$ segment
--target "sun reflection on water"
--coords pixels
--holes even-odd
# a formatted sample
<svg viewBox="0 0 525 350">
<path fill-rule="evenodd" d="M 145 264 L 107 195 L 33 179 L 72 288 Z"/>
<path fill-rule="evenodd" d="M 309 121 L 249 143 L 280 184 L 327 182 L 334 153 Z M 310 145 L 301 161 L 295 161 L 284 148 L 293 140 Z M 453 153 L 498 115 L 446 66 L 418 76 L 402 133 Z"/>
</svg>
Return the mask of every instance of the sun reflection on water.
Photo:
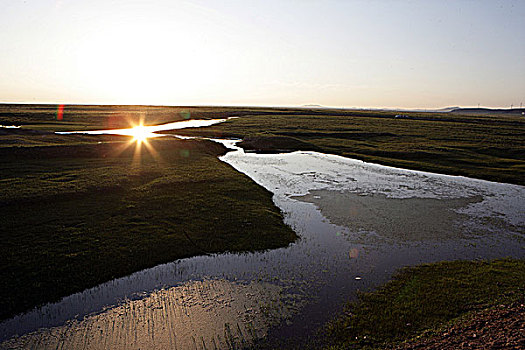
<svg viewBox="0 0 525 350">
<path fill-rule="evenodd" d="M 120 145 L 115 147 L 115 156 L 118 156 L 134 145 L 133 162 L 135 163 L 140 162 L 144 155 L 148 154 L 158 161 L 161 161 L 159 153 L 154 148 L 154 144 L 148 139 L 164 137 L 175 137 L 181 139 L 185 137 L 159 133 L 163 131 L 178 130 L 188 128 L 194 128 L 210 126 L 218 123 L 222 123 L 231 118 L 219 119 L 187 119 L 185 118 L 190 118 L 190 113 L 181 115 L 186 119 L 184 120 L 157 125 L 144 125 L 145 116 L 141 118 L 139 124 L 131 124 L 129 128 L 121 129 L 112 129 L 81 131 L 54 132 L 57 134 L 75 134 L 98 135 L 113 135 L 128 136 L 132 138 L 128 142 L 124 142 Z M 188 157 L 186 150 L 182 155 Z M 144 144 L 146 152 L 142 149 Z"/>
<path fill-rule="evenodd" d="M 149 131 L 148 132 L 148 128 L 141 124 L 142 125 L 139 125 L 135 126 L 128 130 L 128 135 L 133 137 L 133 141 L 135 141 L 139 143 L 145 142 L 148 138 L 160 136 Z"/>
</svg>

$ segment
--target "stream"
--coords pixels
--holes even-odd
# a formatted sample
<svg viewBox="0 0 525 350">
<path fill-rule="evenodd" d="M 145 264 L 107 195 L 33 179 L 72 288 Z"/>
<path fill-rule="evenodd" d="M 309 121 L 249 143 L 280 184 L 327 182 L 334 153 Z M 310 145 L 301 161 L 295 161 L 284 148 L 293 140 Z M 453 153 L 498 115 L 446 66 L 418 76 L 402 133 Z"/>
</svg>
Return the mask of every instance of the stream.
<svg viewBox="0 0 525 350">
<path fill-rule="evenodd" d="M 344 303 L 355 298 L 356 291 L 371 289 L 387 281 L 399 267 L 444 260 L 467 259 L 489 259 L 503 257 L 525 258 L 525 187 L 468 178 L 394 168 L 316 152 L 297 152 L 282 154 L 264 154 L 246 153 L 231 140 L 214 140 L 233 150 L 219 158 L 272 192 L 274 202 L 284 213 L 285 223 L 294 229 L 300 238 L 288 247 L 253 253 L 229 253 L 183 259 L 144 270 L 108 282 L 16 316 L 0 323 L 0 348 L 37 348 L 136 349 L 141 348 L 178 349 L 241 348 L 261 344 L 301 343 L 316 335 L 316 329 L 342 310 Z"/>
</svg>

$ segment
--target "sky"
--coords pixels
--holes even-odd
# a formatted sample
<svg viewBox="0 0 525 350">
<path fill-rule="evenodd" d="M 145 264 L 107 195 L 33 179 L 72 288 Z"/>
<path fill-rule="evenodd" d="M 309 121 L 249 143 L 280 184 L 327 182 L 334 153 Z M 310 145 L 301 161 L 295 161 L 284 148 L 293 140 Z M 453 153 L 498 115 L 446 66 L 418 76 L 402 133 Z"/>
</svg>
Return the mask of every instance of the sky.
<svg viewBox="0 0 525 350">
<path fill-rule="evenodd" d="M 453 106 L 515 107 L 525 102 L 525 0 L 422 1 L 282 0 L 240 1 L 114 0 L 0 0 L 0 102 L 45 103 L 290 106 L 319 105 L 335 107 L 392 108 L 435 108 Z"/>
</svg>

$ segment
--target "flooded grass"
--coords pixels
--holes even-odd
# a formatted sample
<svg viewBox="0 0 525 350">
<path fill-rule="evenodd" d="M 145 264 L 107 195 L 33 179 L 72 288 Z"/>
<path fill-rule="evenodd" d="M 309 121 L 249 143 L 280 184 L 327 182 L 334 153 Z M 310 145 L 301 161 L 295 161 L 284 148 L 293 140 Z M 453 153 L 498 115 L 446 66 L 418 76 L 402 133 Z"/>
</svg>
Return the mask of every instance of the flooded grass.
<svg viewBox="0 0 525 350">
<path fill-rule="evenodd" d="M 444 262 L 402 269 L 391 281 L 373 292 L 359 294 L 359 300 L 346 306 L 342 316 L 331 322 L 325 329 L 325 338 L 331 349 L 364 348 L 390 348 L 392 344 L 406 341 L 423 333 L 427 336 L 431 335 L 432 331 L 462 317 L 466 317 L 469 313 L 501 304 L 509 304 L 515 301 L 523 302 L 525 290 L 525 260 L 500 259 L 491 261 L 460 261 Z"/>
<path fill-rule="evenodd" d="M 525 142 L 522 136 L 525 131 L 525 121 L 521 114 L 501 113 L 470 114 L 406 112 L 407 118 L 395 118 L 397 111 L 368 111 L 360 110 L 236 107 L 177 107 L 155 106 L 90 106 L 74 105 L 64 107 L 64 120 L 56 121 L 57 105 L 0 105 L 0 124 L 22 126 L 27 129 L 50 131 L 92 130 L 129 127 L 142 121 L 148 125 L 160 124 L 193 118 L 204 119 L 239 117 L 227 123 L 197 130 L 175 131 L 176 134 L 242 138 L 246 140 L 246 149 L 267 151 L 314 150 L 386 165 L 453 175 L 461 175 L 494 181 L 525 185 Z M 2 130 L 7 136 L 0 138 L 0 146 L 5 143 L 16 144 L 21 136 L 13 137 L 13 131 Z M 45 141 L 56 136 L 31 136 Z M 74 135 L 85 142 L 85 136 Z M 24 141 L 33 142 L 30 137 L 24 137 Z"/>
</svg>

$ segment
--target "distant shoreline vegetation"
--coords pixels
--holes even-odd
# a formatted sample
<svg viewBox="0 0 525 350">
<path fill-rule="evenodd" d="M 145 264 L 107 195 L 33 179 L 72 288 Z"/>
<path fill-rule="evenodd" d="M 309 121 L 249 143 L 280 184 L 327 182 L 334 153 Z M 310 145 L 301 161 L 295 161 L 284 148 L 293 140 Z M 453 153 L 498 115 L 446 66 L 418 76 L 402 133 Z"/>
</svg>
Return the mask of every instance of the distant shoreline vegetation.
<svg viewBox="0 0 525 350">
<path fill-rule="evenodd" d="M 177 130 L 170 133 L 194 136 L 231 137 L 244 139 L 246 150 L 269 152 L 291 151 L 304 149 L 336 154 L 365 161 L 411 169 L 454 175 L 460 175 L 494 181 L 525 185 L 525 147 L 522 135 L 525 131 L 525 109 L 488 109 L 478 108 L 452 109 L 446 113 L 432 112 L 401 112 L 382 110 L 363 110 L 312 108 L 222 107 L 104 106 L 92 106 L 74 105 L 65 107 L 62 121 L 56 121 L 56 105 L 0 105 L 0 125 L 22 126 L 33 134 L 54 131 L 93 130 L 108 128 L 124 128 L 141 121 L 148 125 L 153 125 L 188 119 L 216 119 L 234 117 L 239 117 L 225 124 L 196 130 Z M 0 146 L 47 144 L 66 142 L 50 135 L 37 138 L 33 137 L 13 136 L 14 131 L 1 128 Z M 70 138 L 67 142 L 94 142 L 78 135 L 78 139 Z"/>
</svg>

